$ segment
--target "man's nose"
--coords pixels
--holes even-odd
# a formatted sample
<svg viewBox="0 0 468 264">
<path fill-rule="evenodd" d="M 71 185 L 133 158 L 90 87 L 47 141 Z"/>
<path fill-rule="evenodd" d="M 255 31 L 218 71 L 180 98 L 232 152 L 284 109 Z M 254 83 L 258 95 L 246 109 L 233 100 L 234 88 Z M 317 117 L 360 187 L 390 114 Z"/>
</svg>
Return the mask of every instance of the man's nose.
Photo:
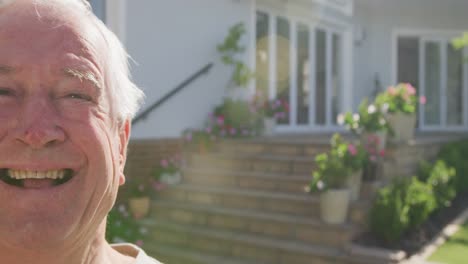
<svg viewBox="0 0 468 264">
<path fill-rule="evenodd" d="M 24 104 L 20 113 L 16 133 L 16 139 L 32 148 L 37 149 L 57 144 L 65 140 L 65 133 L 58 123 L 58 113 L 50 99 L 33 99 Z"/>
</svg>

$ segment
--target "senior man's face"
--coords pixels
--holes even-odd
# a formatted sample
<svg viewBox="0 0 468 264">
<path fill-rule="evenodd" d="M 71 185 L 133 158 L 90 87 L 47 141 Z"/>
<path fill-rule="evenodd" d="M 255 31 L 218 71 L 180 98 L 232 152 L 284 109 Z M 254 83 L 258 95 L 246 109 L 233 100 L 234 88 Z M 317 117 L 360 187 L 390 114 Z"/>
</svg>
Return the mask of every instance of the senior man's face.
<svg viewBox="0 0 468 264">
<path fill-rule="evenodd" d="M 46 248 L 68 243 L 76 244 L 93 236 L 114 202 L 119 184 L 123 183 L 122 172 L 130 125 L 119 126 L 110 112 L 110 101 L 103 77 L 102 41 L 94 29 L 82 24 L 66 21 L 66 16 L 61 18 L 49 17 L 47 10 L 42 11 L 40 20 L 34 15 L 36 11 L 23 8 L 21 12 L 8 16 L 8 12 L 0 16 L 0 246 L 35 248 Z"/>
</svg>

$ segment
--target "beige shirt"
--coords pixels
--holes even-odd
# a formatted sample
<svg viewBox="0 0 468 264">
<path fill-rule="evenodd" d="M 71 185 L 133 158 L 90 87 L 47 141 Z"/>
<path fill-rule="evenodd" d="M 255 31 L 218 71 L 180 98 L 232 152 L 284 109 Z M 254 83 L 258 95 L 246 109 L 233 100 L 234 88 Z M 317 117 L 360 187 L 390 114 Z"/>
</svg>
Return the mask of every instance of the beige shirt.
<svg viewBox="0 0 468 264">
<path fill-rule="evenodd" d="M 150 257 L 140 248 L 132 244 L 126 243 L 121 243 L 119 244 L 111 244 L 112 248 L 124 255 L 136 258 L 136 260 L 135 264 L 162 264 L 162 263 Z"/>
</svg>

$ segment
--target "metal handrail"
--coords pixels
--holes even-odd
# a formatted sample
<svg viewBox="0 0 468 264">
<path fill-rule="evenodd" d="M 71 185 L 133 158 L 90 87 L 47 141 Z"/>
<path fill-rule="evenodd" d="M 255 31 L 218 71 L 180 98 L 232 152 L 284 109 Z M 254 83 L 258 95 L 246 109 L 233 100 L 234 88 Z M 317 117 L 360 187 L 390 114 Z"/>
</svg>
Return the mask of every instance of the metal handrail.
<svg viewBox="0 0 468 264">
<path fill-rule="evenodd" d="M 203 74 L 207 74 L 212 67 L 214 63 L 208 63 L 208 64 L 199 70 L 191 76 L 185 80 L 165 95 L 150 106 L 135 117 L 134 117 L 132 121 L 132 125 L 134 125 L 139 121 L 147 118 L 148 115 L 157 108 L 185 87 L 197 79 Z"/>
</svg>

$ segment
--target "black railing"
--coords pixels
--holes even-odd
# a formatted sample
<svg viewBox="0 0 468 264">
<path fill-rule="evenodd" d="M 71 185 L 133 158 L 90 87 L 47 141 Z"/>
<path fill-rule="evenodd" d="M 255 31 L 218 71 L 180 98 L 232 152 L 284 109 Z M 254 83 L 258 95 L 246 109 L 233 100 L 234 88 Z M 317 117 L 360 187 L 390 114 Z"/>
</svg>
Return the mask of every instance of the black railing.
<svg viewBox="0 0 468 264">
<path fill-rule="evenodd" d="M 209 72 L 213 65 L 213 63 L 208 63 L 208 64 L 195 73 L 165 95 L 150 106 L 135 117 L 134 117 L 132 121 L 132 125 L 134 125 L 139 121 L 147 118 L 148 115 L 165 102 L 180 91 L 185 87 L 200 77 L 200 76 Z"/>
</svg>

